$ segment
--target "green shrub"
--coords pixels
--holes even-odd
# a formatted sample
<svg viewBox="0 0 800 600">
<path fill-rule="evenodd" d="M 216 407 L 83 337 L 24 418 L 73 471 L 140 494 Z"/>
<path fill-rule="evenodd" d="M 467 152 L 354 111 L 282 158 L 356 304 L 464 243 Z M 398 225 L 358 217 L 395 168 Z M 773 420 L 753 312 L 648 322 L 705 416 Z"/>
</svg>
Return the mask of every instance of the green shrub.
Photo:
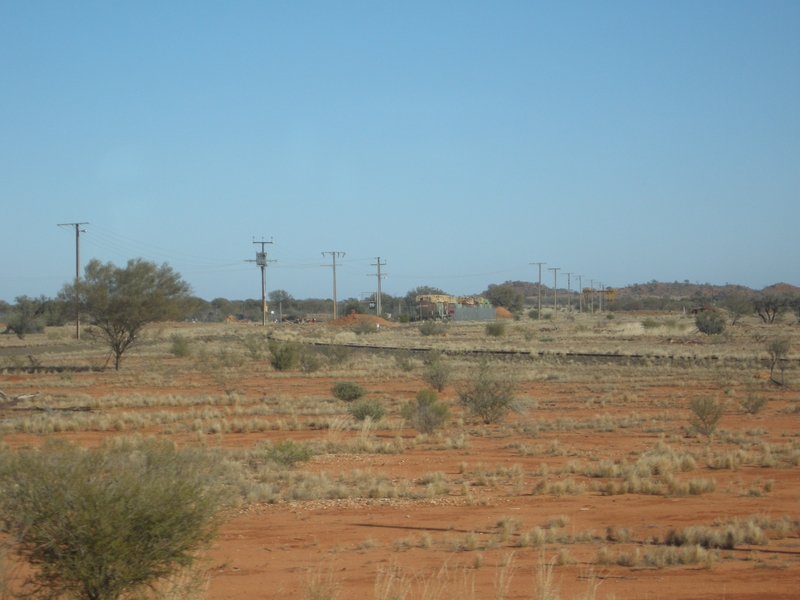
<svg viewBox="0 0 800 600">
<path fill-rule="evenodd" d="M 431 388 L 435 389 L 439 392 L 443 391 L 446 387 L 450 380 L 452 368 L 444 359 L 438 358 L 428 364 L 422 375 L 423 381 L 428 384 Z"/>
<path fill-rule="evenodd" d="M 296 463 L 309 461 L 313 455 L 313 451 L 311 447 L 305 444 L 298 443 L 291 439 L 287 439 L 275 444 L 269 444 L 266 448 L 266 455 L 269 460 L 280 466 L 290 468 L 294 467 Z"/>
<path fill-rule="evenodd" d="M 697 314 L 695 320 L 696 326 L 700 332 L 709 335 L 718 335 L 724 333 L 726 328 L 726 318 L 723 314 L 710 311 L 704 311 Z"/>
<path fill-rule="evenodd" d="M 185 336 L 176 333 L 170 336 L 171 345 L 170 349 L 170 353 L 176 357 L 183 358 L 189 357 L 191 354 L 191 349 L 189 343 L 189 339 Z"/>
<path fill-rule="evenodd" d="M 373 421 L 378 421 L 384 417 L 388 412 L 384 403 L 378 400 L 367 399 L 363 399 L 352 403 L 347 410 L 350 415 L 358 421 L 363 421 L 368 417 Z"/>
<path fill-rule="evenodd" d="M 5 531 L 15 537 L 15 553 L 30 566 L 25 583 L 26 595 L 51 598 L 112 599 L 123 597 L 143 597 L 161 581 L 188 569 L 215 536 L 219 513 L 227 499 L 219 483 L 223 474 L 218 463 L 207 454 L 192 450 L 178 450 L 170 443 L 152 440 L 140 442 L 116 441 L 99 449 L 82 449 L 75 445 L 47 440 L 42 449 L 5 453 L 0 461 L 0 517 Z"/>
<path fill-rule="evenodd" d="M 714 398 L 705 396 L 707 397 L 698 397 L 691 399 L 690 405 L 693 415 L 690 419 L 690 424 L 694 430 L 710 439 L 713 435 L 717 427 L 718 423 L 725 411 L 725 403 Z"/>
<path fill-rule="evenodd" d="M 437 392 L 433 390 L 420 390 L 417 394 L 415 399 L 405 404 L 401 410 L 401 415 L 416 429 L 421 433 L 426 434 L 432 433 L 435 429 L 445 424 L 450 419 L 450 412 L 449 407 L 446 403 L 439 401 Z"/>
<path fill-rule="evenodd" d="M 334 397 L 340 400 L 350 402 L 358 399 L 364 396 L 367 392 L 366 388 L 349 381 L 335 383 L 331 390 Z"/>
<path fill-rule="evenodd" d="M 440 335 L 446 332 L 446 326 L 438 322 L 429 320 L 421 324 L 419 328 L 420 333 L 424 336 Z"/>
<path fill-rule="evenodd" d="M 492 372 L 488 362 L 482 362 L 471 378 L 457 387 L 457 393 L 460 403 L 471 415 L 480 418 L 486 425 L 503 421 L 508 411 L 515 408 L 516 401 L 514 393 L 515 381 L 501 378 Z"/>
<path fill-rule="evenodd" d="M 493 337 L 502 337 L 505 333 L 505 324 L 501 322 L 494 321 L 486 324 L 485 329 L 486 334 Z"/>
<path fill-rule="evenodd" d="M 270 355 L 269 359 L 272 367 L 279 371 L 289 370 L 295 366 L 299 359 L 301 351 L 301 346 L 297 343 L 288 341 L 284 342 L 276 340 L 269 340 L 268 345 Z"/>
</svg>

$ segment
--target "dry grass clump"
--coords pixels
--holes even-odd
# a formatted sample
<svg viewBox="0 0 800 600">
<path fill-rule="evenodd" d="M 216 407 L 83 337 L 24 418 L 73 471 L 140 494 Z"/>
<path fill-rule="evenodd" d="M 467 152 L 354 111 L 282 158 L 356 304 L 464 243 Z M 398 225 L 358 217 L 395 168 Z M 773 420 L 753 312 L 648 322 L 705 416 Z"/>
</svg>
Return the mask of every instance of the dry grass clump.
<svg viewBox="0 0 800 600">
<path fill-rule="evenodd" d="M 743 545 L 766 545 L 768 541 L 767 535 L 757 523 L 756 519 L 751 518 L 746 521 L 735 520 L 726 524 L 715 526 L 689 526 L 679 530 L 671 529 L 666 535 L 664 544 L 674 546 L 698 546 L 709 549 L 731 549 Z"/>
</svg>

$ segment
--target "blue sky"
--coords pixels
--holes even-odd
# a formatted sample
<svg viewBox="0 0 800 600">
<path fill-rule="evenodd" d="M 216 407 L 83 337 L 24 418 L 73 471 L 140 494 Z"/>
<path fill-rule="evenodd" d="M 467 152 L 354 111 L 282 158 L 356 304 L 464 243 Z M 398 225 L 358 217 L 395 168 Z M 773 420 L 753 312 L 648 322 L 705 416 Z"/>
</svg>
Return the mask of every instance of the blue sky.
<svg viewBox="0 0 800 600">
<path fill-rule="evenodd" d="M 375 290 L 375 256 L 386 262 L 383 291 L 399 295 L 418 285 L 434 285 L 453 293 L 478 293 L 490 283 L 538 279 L 535 260 L 615 287 L 652 280 L 745 284 L 756 288 L 782 281 L 800 286 L 800 2 L 135 2 L 5 2 L 0 4 L 0 188 L 4 225 L 0 241 L 0 299 L 54 293 L 74 275 L 74 231 L 57 223 L 88 221 L 81 239 L 81 259 L 123 262 L 136 257 L 172 264 L 204 299 L 260 297 L 260 280 L 251 240 L 270 239 L 267 290 L 282 288 L 297 297 L 331 297 L 331 275 L 321 251 L 347 252 L 337 272 L 340 299 Z"/>
</svg>

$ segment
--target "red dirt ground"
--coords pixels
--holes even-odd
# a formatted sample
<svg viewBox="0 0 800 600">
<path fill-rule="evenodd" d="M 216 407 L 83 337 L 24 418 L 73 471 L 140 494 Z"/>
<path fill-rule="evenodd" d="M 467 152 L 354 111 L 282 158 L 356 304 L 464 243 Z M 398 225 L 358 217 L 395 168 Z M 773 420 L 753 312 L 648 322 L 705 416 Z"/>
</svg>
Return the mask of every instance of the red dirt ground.
<svg viewBox="0 0 800 600">
<path fill-rule="evenodd" d="M 506 516 L 520 519 L 524 532 L 558 514 L 569 517 L 568 531 L 578 533 L 591 528 L 601 537 L 608 527 L 628 527 L 633 541 L 626 544 L 607 543 L 614 554 L 648 549 L 645 540 L 663 535 L 671 528 L 757 514 L 800 516 L 800 481 L 797 468 L 763 468 L 749 464 L 737 470 L 709 470 L 700 465 L 685 477 L 714 477 L 718 491 L 700 496 L 603 495 L 590 490 L 575 496 L 532 495 L 532 486 L 540 477 L 531 474 L 547 462 L 551 472 L 574 460 L 584 463 L 592 457 L 636 460 L 632 453 L 650 449 L 661 435 L 644 427 L 606 431 L 583 429 L 540 432 L 535 438 L 508 427 L 487 427 L 467 422 L 461 429 L 470 433 L 469 448 L 444 450 L 441 443 L 418 444 L 400 454 L 319 455 L 302 468 L 334 474 L 355 469 L 368 470 L 396 479 L 417 480 L 426 473 L 442 471 L 450 482 L 461 478 L 460 463 L 521 467 L 524 481 L 522 494 L 515 494 L 508 483 L 472 488 L 473 502 L 468 502 L 456 484 L 448 495 L 418 501 L 381 499 L 327 500 L 251 506 L 231 515 L 209 555 L 212 577 L 208 598 L 301 598 L 309 570 L 327 569 L 342 584 L 341 598 L 372 598 L 377 571 L 395 566 L 419 580 L 446 565 L 453 579 L 474 576 L 479 598 L 490 598 L 499 569 L 495 567 L 513 552 L 516 569 L 508 599 L 532 598 L 538 549 L 516 547 L 517 533 L 506 541 L 497 541 L 497 520 Z M 546 560 L 554 558 L 559 548 L 566 548 L 572 560 L 554 570 L 564 599 L 586 590 L 586 578 L 592 568 L 602 581 L 596 598 L 701 599 L 747 600 L 764 598 L 787 599 L 800 597 L 800 539 L 796 531 L 783 540 L 772 539 L 768 546 L 740 547 L 727 552 L 709 569 L 700 564 L 660 568 L 594 565 L 599 543 L 546 544 Z M 676 381 L 674 386 L 649 387 L 617 385 L 614 395 L 632 394 L 632 401 L 604 406 L 584 400 L 602 396 L 585 383 L 529 382 L 517 391 L 539 403 L 526 418 L 542 422 L 560 418 L 585 419 L 603 415 L 675 413 L 676 421 L 652 421 L 668 428 L 666 443 L 688 416 L 686 409 L 662 408 L 678 395 L 684 398 L 709 393 L 709 383 Z M 797 439 L 799 415 L 782 412 L 797 392 L 776 390 L 775 399 L 761 415 L 726 414 L 723 428 L 735 432 L 764 428 L 763 439 L 771 444 L 785 444 Z M 284 395 L 292 398 L 328 396 L 334 377 L 304 377 L 295 373 L 241 381 L 241 396 Z M 224 435 L 218 440 L 224 447 L 251 447 L 261 440 L 294 439 L 298 441 L 326 436 L 325 431 L 302 429 Z M 377 375 L 358 380 L 374 394 L 399 400 L 411 398 L 424 383 L 415 379 L 395 379 Z M 173 380 L 169 387 L 136 386 L 123 391 L 146 395 L 209 394 L 209 389 L 197 388 L 199 374 Z M 91 380 L 93 385 L 75 390 L 96 397 L 122 392 L 114 374 L 77 374 L 74 380 Z M 42 392 L 64 393 L 51 375 L 2 376 L 0 388 L 12 393 L 14 385 L 34 379 Z M 83 444 L 95 444 L 114 432 L 86 431 L 58 434 Z M 3 439 L 10 447 L 41 443 L 42 436 L 9 432 Z M 453 551 L 454 543 L 472 531 L 478 537 L 480 550 Z M 775 479 L 774 490 L 756 498 L 739 493 L 768 479 Z M 377 431 L 376 436 L 390 440 L 399 434 L 410 446 L 416 431 Z M 542 447 L 546 451 L 524 456 L 514 444 Z M 702 453 L 705 441 L 685 439 L 684 446 Z M 567 452 L 563 455 L 545 455 L 554 440 Z M 714 441 L 712 449 L 729 451 L 736 446 Z M 430 548 L 418 547 L 424 533 L 431 538 Z M 181 407 L 158 407 L 151 410 L 189 410 Z M 160 427 L 140 432 L 158 434 Z M 442 394 L 453 401 L 453 391 Z"/>
</svg>

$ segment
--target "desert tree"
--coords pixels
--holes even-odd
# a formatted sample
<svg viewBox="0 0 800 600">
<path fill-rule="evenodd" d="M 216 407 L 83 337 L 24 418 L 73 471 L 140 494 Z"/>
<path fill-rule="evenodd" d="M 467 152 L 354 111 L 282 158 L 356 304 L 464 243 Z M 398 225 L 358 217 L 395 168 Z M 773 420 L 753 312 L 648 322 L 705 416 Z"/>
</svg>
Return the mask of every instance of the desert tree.
<svg viewBox="0 0 800 600">
<path fill-rule="evenodd" d="M 483 292 L 483 296 L 488 300 L 496 307 L 503 307 L 513 312 L 519 312 L 523 310 L 524 306 L 524 297 L 522 293 L 511 285 L 505 284 L 501 285 L 489 284 L 488 289 Z"/>
<path fill-rule="evenodd" d="M 736 293 L 730 295 L 720 304 L 727 310 L 731 317 L 731 326 L 736 325 L 739 320 L 743 317 L 752 314 L 754 309 L 752 300 L 746 296 L 740 293 Z"/>
<path fill-rule="evenodd" d="M 791 339 L 786 336 L 777 336 L 767 341 L 766 345 L 766 349 L 769 356 L 770 366 L 770 377 L 773 382 L 779 385 L 783 385 L 785 381 L 784 376 L 784 372 L 786 367 L 786 363 L 785 359 L 791 347 Z M 774 373 L 776 366 L 779 368 L 781 375 L 780 381 L 777 380 Z"/>
<path fill-rule="evenodd" d="M 45 324 L 42 315 L 44 307 L 44 303 L 37 299 L 30 298 L 27 296 L 20 296 L 15 299 L 15 304 L 7 321 L 5 333 L 14 333 L 20 339 L 24 339 L 26 334 L 40 333 L 44 330 Z"/>
<path fill-rule="evenodd" d="M 115 367 L 118 371 L 124 353 L 139 342 L 144 328 L 150 323 L 180 318 L 191 312 L 193 308 L 189 285 L 165 263 L 160 266 L 142 259 L 132 259 L 123 267 L 93 259 L 85 268 L 84 278 L 78 283 L 78 294 L 81 313 L 87 317 L 91 326 L 90 334 L 108 346 L 115 359 Z M 67 299 L 75 297 L 75 285 L 67 284 L 60 293 L 60 297 Z"/>
<path fill-rule="evenodd" d="M 42 448 L 3 453 L 0 461 L 0 521 L 11 540 L 13 553 L 30 566 L 24 586 L 25 597 L 74 598 L 89 600 L 110 600 L 122 597 L 143 597 L 148 590 L 163 589 L 163 582 L 189 569 L 216 534 L 220 514 L 226 503 L 226 493 L 220 483 L 223 473 L 208 454 L 194 450 L 178 450 L 169 442 L 150 440 L 117 440 L 100 448 L 86 449 L 58 440 L 47 441 Z"/>
<path fill-rule="evenodd" d="M 783 313 L 789 306 L 790 302 L 788 298 L 784 296 L 772 294 L 763 294 L 756 297 L 753 303 L 755 310 L 764 323 L 773 323 L 777 317 Z"/>
</svg>

